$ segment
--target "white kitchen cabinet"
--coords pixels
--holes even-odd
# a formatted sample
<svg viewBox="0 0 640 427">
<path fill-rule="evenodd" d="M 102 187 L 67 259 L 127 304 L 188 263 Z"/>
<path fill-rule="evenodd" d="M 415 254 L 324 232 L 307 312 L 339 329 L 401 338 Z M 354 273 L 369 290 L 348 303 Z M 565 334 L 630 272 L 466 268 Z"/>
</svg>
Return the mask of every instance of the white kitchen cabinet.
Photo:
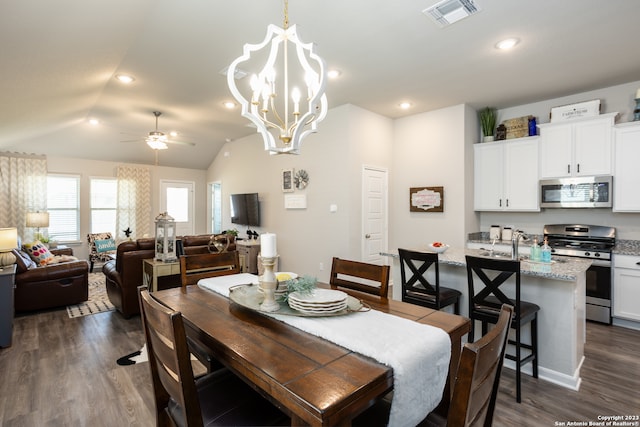
<svg viewBox="0 0 640 427">
<path fill-rule="evenodd" d="M 478 211 L 539 211 L 538 158 L 538 137 L 521 138 L 474 145 L 474 209 Z"/>
<path fill-rule="evenodd" d="M 613 207 L 613 211 L 622 212 L 640 212 L 640 191 L 638 191 L 638 183 L 640 183 L 640 169 L 638 161 L 640 158 L 640 122 L 631 122 L 615 126 L 614 151 Z"/>
<path fill-rule="evenodd" d="M 609 113 L 594 117 L 579 119 L 567 122 L 540 124 L 540 179 L 598 175 L 612 175 L 612 137 L 614 121 L 617 113 Z"/>
<path fill-rule="evenodd" d="M 640 321 L 640 283 L 640 256 L 614 254 L 613 301 L 613 317 L 636 321 Z"/>
</svg>

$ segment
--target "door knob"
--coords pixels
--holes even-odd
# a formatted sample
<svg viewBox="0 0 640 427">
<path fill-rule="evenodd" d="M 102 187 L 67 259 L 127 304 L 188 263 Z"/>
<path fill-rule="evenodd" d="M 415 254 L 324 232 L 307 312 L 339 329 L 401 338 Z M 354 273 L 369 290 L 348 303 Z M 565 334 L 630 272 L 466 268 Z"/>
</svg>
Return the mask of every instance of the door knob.
<svg viewBox="0 0 640 427">
<path fill-rule="evenodd" d="M 365 237 L 366 238 L 368 239 L 372 236 L 370 234 L 366 234 Z"/>
</svg>

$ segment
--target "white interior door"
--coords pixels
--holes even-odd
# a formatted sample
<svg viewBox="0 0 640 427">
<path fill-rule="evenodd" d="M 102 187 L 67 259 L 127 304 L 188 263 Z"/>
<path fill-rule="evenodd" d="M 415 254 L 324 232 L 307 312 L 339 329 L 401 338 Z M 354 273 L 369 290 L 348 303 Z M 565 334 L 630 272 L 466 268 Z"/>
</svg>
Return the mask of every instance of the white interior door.
<svg viewBox="0 0 640 427">
<path fill-rule="evenodd" d="M 191 235 L 195 234 L 194 213 L 194 182 L 186 181 L 168 181 L 162 180 L 160 183 L 160 212 L 166 212 L 175 219 L 176 225 L 176 235 L 179 236 Z"/>
<path fill-rule="evenodd" d="M 386 259 L 379 253 L 387 250 L 388 238 L 388 173 L 386 169 L 364 166 L 363 171 L 363 180 L 362 211 L 363 213 L 362 224 L 363 231 L 362 236 L 362 261 L 381 265 L 386 263 Z"/>
</svg>

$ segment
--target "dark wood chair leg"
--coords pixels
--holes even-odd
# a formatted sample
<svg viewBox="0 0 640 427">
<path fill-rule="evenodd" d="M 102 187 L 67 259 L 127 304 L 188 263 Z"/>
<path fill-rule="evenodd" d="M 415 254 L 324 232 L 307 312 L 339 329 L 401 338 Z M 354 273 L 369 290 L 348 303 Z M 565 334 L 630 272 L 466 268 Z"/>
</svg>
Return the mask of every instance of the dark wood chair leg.
<svg viewBox="0 0 640 427">
<path fill-rule="evenodd" d="M 516 348 L 516 380 L 517 402 L 521 404 L 521 329 L 519 325 L 516 328 L 516 340 L 515 344 Z"/>
<path fill-rule="evenodd" d="M 538 347 L 537 324 L 537 314 L 531 322 L 531 335 L 532 351 L 534 355 L 532 369 L 533 367 L 533 377 L 538 379 Z"/>
</svg>

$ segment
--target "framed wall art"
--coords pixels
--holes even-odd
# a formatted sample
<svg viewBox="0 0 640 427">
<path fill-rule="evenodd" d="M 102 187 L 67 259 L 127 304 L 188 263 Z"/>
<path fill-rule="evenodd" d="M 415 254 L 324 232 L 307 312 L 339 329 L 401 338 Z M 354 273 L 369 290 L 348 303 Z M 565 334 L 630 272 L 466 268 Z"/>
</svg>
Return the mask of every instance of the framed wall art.
<svg viewBox="0 0 640 427">
<path fill-rule="evenodd" d="M 294 173 L 293 169 L 286 169 L 282 171 L 282 191 L 285 192 L 293 192 L 294 190 Z"/>
<path fill-rule="evenodd" d="M 442 186 L 439 187 L 416 187 L 410 188 L 410 212 L 444 212 L 444 191 Z"/>
</svg>

